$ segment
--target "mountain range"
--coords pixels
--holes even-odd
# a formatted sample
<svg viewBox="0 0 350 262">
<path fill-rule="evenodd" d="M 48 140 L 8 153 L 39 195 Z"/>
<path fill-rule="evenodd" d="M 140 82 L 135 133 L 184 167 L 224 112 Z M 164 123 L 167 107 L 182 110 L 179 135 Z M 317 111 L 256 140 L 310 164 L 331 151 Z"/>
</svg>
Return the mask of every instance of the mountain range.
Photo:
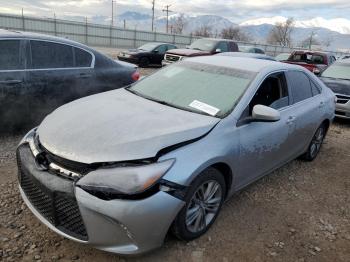
<svg viewBox="0 0 350 262">
<path fill-rule="evenodd" d="M 315 38 L 323 48 L 329 50 L 350 51 L 350 20 L 342 18 L 330 19 L 329 20 L 319 17 L 308 20 L 296 20 L 294 29 L 292 34 L 293 44 L 300 47 L 301 42 L 307 38 L 313 33 Z M 225 28 L 233 26 L 239 26 L 254 42 L 261 43 L 265 43 L 268 35 L 276 22 L 284 22 L 287 18 L 279 16 L 267 18 L 261 18 L 250 20 L 237 24 L 226 18 L 215 15 L 200 15 L 198 16 L 184 16 L 185 22 L 184 34 L 190 34 L 200 27 L 207 26 L 211 27 L 212 34 L 217 35 Z M 126 27 L 129 28 L 150 31 L 152 15 L 128 11 L 117 16 L 115 24 L 118 26 L 123 26 L 125 21 Z M 155 19 L 154 26 L 156 31 L 160 32 L 164 32 L 166 28 L 166 16 L 160 16 Z M 92 22 L 101 23 L 108 22 L 108 17 L 97 16 L 92 18 Z M 180 14 L 176 13 L 169 16 L 169 24 L 171 24 Z"/>
</svg>

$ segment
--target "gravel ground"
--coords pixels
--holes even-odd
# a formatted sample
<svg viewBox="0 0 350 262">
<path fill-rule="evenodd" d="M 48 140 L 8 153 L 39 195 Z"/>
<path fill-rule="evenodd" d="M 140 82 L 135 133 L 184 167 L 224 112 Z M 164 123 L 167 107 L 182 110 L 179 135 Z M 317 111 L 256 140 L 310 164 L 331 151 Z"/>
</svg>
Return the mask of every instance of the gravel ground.
<svg viewBox="0 0 350 262">
<path fill-rule="evenodd" d="M 63 238 L 52 232 L 37 220 L 20 199 L 16 178 L 17 173 L 15 155 L 15 149 L 23 134 L 0 137 L 0 261 L 165 261 L 256 261 L 289 261 L 293 262 L 320 261 L 330 262 L 335 261 L 350 262 L 350 171 L 350 122 L 336 121 L 331 127 L 320 154 L 316 160 L 311 163 L 295 160 L 245 189 L 226 202 L 215 224 L 203 237 L 188 243 L 180 241 L 168 236 L 163 247 L 148 254 L 136 257 L 123 257 L 99 251 L 92 248 Z M 155 70 L 147 69 L 141 72 L 147 74 Z"/>
</svg>

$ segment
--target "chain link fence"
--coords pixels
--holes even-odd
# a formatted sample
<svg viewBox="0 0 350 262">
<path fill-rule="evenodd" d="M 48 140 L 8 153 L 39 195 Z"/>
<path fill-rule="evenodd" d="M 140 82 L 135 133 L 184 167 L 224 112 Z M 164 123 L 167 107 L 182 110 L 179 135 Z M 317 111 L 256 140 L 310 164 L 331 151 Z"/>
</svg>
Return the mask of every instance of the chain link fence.
<svg viewBox="0 0 350 262">
<path fill-rule="evenodd" d="M 0 14 L 0 28 L 11 30 L 27 31 L 53 35 L 70 39 L 91 46 L 96 46 L 122 48 L 135 48 L 143 44 L 150 42 L 161 42 L 172 43 L 180 47 L 184 47 L 191 44 L 195 40 L 199 38 L 191 35 L 185 35 L 169 34 L 158 32 L 154 32 L 139 30 L 134 30 L 111 26 L 106 25 L 94 24 L 86 22 L 77 22 L 53 18 L 43 18 L 18 15 Z M 254 46 L 263 49 L 268 55 L 275 56 L 281 53 L 289 53 L 295 50 L 299 50 L 303 48 L 292 48 L 275 45 L 270 45 L 247 42 L 238 42 L 238 44 Z M 332 53 L 337 56 L 345 55 L 345 53 L 332 51 Z"/>
</svg>

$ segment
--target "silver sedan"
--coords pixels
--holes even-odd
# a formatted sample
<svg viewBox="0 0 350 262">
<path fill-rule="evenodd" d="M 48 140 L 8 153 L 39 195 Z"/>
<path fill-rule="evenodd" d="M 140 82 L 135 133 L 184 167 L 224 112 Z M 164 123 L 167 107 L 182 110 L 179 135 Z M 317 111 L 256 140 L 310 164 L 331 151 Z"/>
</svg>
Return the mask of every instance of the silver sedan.
<svg viewBox="0 0 350 262">
<path fill-rule="evenodd" d="M 31 210 L 41 221 L 58 234 L 81 243 L 89 244 L 99 249 L 122 254 L 138 254 L 160 247 L 169 230 L 180 239 L 188 241 L 203 235 L 215 221 L 225 200 L 244 187 L 297 157 L 312 161 L 319 152 L 329 126 L 334 118 L 335 96 L 320 80 L 308 71 L 298 66 L 256 59 L 213 56 L 189 59 L 165 68 L 129 87 L 84 98 L 61 107 L 45 118 L 39 127 L 29 132 L 21 142 L 17 150 L 20 190 L 23 199 Z"/>
</svg>

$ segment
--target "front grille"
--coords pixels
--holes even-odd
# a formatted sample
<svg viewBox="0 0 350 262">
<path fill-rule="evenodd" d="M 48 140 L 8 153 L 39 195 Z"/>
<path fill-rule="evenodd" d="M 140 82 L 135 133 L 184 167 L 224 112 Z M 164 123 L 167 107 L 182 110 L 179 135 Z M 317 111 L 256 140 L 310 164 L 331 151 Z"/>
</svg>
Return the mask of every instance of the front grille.
<svg viewBox="0 0 350 262">
<path fill-rule="evenodd" d="M 349 96 L 340 95 L 336 95 L 337 99 L 337 103 L 342 104 L 347 104 L 345 103 L 349 102 L 350 98 Z"/>
<path fill-rule="evenodd" d="M 344 112 L 339 111 L 335 111 L 335 114 L 341 116 L 346 116 L 346 113 Z"/>
<path fill-rule="evenodd" d="M 79 239 L 84 240 L 88 240 L 86 229 L 80 214 L 79 208 L 76 201 L 73 197 L 64 195 L 66 193 L 58 193 L 49 191 L 32 176 L 20 167 L 19 167 L 21 187 L 29 200 L 36 210 L 53 225 L 60 230 L 65 233 Z"/>
<path fill-rule="evenodd" d="M 165 56 L 165 60 L 172 62 L 176 62 L 180 60 L 180 56 L 167 54 Z"/>
</svg>

